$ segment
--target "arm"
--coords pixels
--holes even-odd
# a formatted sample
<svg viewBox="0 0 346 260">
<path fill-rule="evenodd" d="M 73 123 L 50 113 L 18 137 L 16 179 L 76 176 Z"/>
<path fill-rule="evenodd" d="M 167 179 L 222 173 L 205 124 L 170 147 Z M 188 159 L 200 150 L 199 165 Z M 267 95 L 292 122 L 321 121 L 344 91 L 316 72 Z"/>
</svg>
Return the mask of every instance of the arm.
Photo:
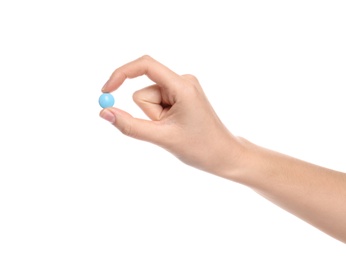
<svg viewBox="0 0 346 260">
<path fill-rule="evenodd" d="M 249 176 L 240 180 L 260 194 L 277 205 L 337 239 L 346 243 L 346 174 L 312 164 L 272 151 L 256 146 L 244 140 L 244 144 L 247 148 L 247 160 L 251 162 L 243 167 L 242 176 Z"/>
<path fill-rule="evenodd" d="M 257 146 L 244 139 L 232 135 L 217 116 L 204 93 L 197 79 L 191 75 L 178 75 L 149 56 L 144 56 L 115 70 L 102 89 L 103 93 L 114 91 L 128 78 L 132 78 L 144 75 L 148 76 L 155 84 L 135 92 L 133 96 L 134 100 L 151 120 L 138 119 L 117 108 L 108 108 L 101 111 L 100 116 L 110 122 L 124 134 L 131 137 L 156 144 L 175 155 L 180 160 L 189 165 L 199 169 L 248 186 L 277 205 L 288 211 L 337 239 L 346 243 L 346 174 L 321 167 Z"/>
</svg>

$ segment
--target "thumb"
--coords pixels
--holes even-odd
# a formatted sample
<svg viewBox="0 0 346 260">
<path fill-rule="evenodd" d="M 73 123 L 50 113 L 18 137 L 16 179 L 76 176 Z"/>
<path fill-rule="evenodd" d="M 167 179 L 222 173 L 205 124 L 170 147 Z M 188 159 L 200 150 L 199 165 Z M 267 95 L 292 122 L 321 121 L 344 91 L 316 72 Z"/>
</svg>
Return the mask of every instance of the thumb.
<svg viewBox="0 0 346 260">
<path fill-rule="evenodd" d="M 151 121 L 140 119 L 135 118 L 128 113 L 122 110 L 113 107 L 104 109 L 100 112 L 100 117 L 110 122 L 117 128 L 125 135 L 133 138 L 158 144 L 160 144 L 165 138 L 163 137 L 164 129 L 163 125 L 158 121 Z"/>
</svg>

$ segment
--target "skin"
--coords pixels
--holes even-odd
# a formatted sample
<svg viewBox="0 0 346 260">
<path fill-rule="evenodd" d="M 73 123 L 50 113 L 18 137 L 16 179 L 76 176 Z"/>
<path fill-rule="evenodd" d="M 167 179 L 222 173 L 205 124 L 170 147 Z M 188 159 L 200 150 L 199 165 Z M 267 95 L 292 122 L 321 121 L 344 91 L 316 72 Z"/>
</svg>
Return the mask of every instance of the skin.
<svg viewBox="0 0 346 260">
<path fill-rule="evenodd" d="M 189 75 L 179 75 L 152 58 L 146 55 L 124 65 L 115 70 L 102 89 L 103 92 L 111 92 L 119 88 L 126 79 L 145 75 L 152 80 L 155 84 L 134 92 L 133 100 L 151 120 L 147 120 L 134 118 L 126 112 L 117 108 L 108 108 L 101 111 L 100 116 L 110 122 L 124 134 L 130 137 L 156 144 L 173 154 L 183 162 L 189 165 L 199 169 L 247 186 L 277 205 L 331 236 L 346 243 L 346 174 L 306 162 L 256 145 L 243 138 L 235 136 L 225 127 L 213 109 L 202 89 L 196 77 Z"/>
</svg>

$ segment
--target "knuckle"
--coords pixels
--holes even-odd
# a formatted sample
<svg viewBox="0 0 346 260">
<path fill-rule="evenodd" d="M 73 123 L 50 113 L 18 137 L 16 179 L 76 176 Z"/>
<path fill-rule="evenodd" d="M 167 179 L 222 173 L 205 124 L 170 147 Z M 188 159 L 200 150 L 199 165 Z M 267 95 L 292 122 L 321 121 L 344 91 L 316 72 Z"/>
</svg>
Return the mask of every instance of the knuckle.
<svg viewBox="0 0 346 260">
<path fill-rule="evenodd" d="M 123 126 L 119 128 L 120 132 L 126 136 L 127 136 L 131 137 L 133 132 L 132 129 L 131 125 L 127 125 Z"/>
<path fill-rule="evenodd" d="M 198 81 L 197 77 L 191 74 L 187 74 L 183 75 L 183 78 L 187 80 L 192 82 L 193 83 L 198 83 Z"/>
<path fill-rule="evenodd" d="M 195 95 L 199 93 L 201 88 L 198 79 L 194 75 L 190 74 L 186 74 L 182 76 L 185 80 L 185 89 L 188 90 L 191 95 Z"/>
<path fill-rule="evenodd" d="M 141 95 L 139 90 L 135 91 L 132 95 L 132 99 L 136 102 L 140 97 L 140 95 Z"/>
<path fill-rule="evenodd" d="M 140 58 L 140 59 L 144 61 L 151 61 L 154 59 L 152 57 L 146 54 L 144 55 Z"/>
</svg>

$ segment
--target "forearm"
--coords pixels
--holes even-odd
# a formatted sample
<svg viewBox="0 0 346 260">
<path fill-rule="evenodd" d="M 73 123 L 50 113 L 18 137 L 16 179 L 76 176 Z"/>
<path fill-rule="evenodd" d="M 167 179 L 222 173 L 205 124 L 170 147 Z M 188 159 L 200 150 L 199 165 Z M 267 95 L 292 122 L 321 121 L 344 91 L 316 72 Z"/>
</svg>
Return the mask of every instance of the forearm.
<svg viewBox="0 0 346 260">
<path fill-rule="evenodd" d="M 330 235 L 346 243 L 346 174 L 321 167 L 272 151 L 259 147 L 243 139 L 240 141 L 243 148 L 242 159 L 239 168 L 230 173 L 227 177 L 250 187 L 269 200 L 300 218 Z"/>
</svg>

